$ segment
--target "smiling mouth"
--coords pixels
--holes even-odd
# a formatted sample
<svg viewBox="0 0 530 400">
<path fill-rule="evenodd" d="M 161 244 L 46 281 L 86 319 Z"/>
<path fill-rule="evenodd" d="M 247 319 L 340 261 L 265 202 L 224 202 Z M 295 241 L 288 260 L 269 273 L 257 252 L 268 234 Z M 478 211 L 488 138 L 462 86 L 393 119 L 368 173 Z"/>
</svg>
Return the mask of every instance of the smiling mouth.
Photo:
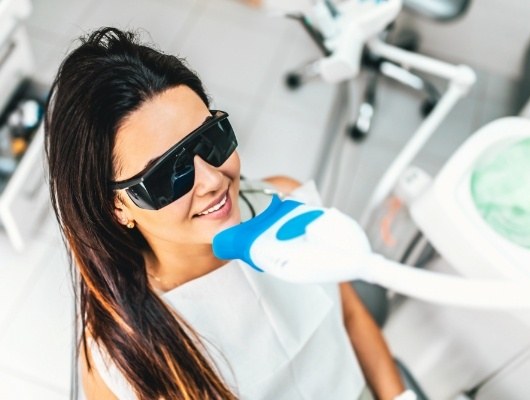
<svg viewBox="0 0 530 400">
<path fill-rule="evenodd" d="M 210 214 L 219 210 L 225 205 L 228 199 L 228 192 L 226 192 L 222 199 L 216 204 L 206 210 L 195 215 L 198 216 L 202 216 Z"/>
</svg>

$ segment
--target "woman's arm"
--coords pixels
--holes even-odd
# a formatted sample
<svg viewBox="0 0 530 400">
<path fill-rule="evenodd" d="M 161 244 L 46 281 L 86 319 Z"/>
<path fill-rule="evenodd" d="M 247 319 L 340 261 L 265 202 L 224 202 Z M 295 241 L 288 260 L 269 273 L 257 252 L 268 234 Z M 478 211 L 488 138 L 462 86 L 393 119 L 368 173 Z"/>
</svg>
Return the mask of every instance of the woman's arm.
<svg viewBox="0 0 530 400">
<path fill-rule="evenodd" d="M 287 195 L 297 188 L 301 186 L 300 182 L 294 179 L 287 176 L 273 176 L 262 179 L 266 182 L 272 185 L 280 192 Z"/>
<path fill-rule="evenodd" d="M 351 285 L 348 283 L 340 283 L 340 290 L 343 309 L 344 323 L 366 380 L 374 395 L 378 399 L 383 400 L 392 399 L 399 395 L 404 391 L 404 387 L 402 383 L 392 357 L 380 330 Z"/>
<path fill-rule="evenodd" d="M 81 368 L 81 375 L 84 393 L 87 400 L 119 400 L 112 392 L 105 383 L 96 369 L 89 350 L 88 356 L 91 367 L 89 372 L 88 367 L 83 346 L 81 346 L 80 358 Z"/>
</svg>

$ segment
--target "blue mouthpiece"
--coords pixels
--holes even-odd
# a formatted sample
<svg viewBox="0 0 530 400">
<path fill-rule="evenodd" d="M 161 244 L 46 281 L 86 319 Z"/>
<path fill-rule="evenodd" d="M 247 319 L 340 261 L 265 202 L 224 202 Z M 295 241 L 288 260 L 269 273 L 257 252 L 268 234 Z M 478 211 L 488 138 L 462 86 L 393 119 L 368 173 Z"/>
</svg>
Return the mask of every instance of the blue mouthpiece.
<svg viewBox="0 0 530 400">
<path fill-rule="evenodd" d="M 303 203 L 291 200 L 281 201 L 277 195 L 274 195 L 270 204 L 263 212 L 250 220 L 220 232 L 213 239 L 212 245 L 214 254 L 217 258 L 226 260 L 237 259 L 243 260 L 257 270 L 263 272 L 260 268 L 255 265 L 250 256 L 250 249 L 255 240 L 282 217 Z"/>
</svg>

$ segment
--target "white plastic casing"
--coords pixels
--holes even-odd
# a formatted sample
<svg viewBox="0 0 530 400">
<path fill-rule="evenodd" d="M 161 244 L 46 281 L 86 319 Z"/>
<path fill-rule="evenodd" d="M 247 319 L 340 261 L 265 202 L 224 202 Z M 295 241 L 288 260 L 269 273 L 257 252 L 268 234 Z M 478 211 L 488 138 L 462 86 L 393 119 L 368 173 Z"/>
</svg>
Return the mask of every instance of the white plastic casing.
<svg viewBox="0 0 530 400">
<path fill-rule="evenodd" d="M 288 221 L 303 213 L 313 210 L 321 210 L 321 208 L 314 208 L 306 206 L 299 206 L 281 218 L 255 240 L 251 247 L 250 254 L 253 262 L 259 267 L 264 267 L 265 271 L 279 278 L 294 282 L 306 283 L 347 281 L 357 276 L 356 266 L 362 267 L 365 263 L 357 263 L 356 259 L 363 258 L 370 253 L 370 247 L 366 235 L 354 220 L 335 209 L 327 209 L 323 215 L 312 222 L 308 225 L 305 234 L 288 240 L 278 240 L 277 235 L 278 230 Z"/>
<path fill-rule="evenodd" d="M 382 2 L 374 0 L 361 1 L 355 0 L 340 2 L 337 7 L 340 14 L 335 21 L 336 27 L 332 30 L 326 22 L 326 32 L 332 32 L 332 37 L 327 36 L 326 47 L 332 51 L 331 55 L 321 60 L 319 66 L 321 75 L 324 80 L 331 83 L 337 83 L 341 81 L 354 78 L 359 73 L 363 48 L 366 42 L 381 32 L 397 17 L 402 5 L 401 0 L 390 0 Z"/>
<path fill-rule="evenodd" d="M 413 220 L 436 249 L 453 267 L 465 276 L 480 278 L 530 279 L 530 250 L 517 245 L 504 238 L 492 229 L 483 219 L 476 208 L 471 197 L 470 180 L 474 167 L 481 156 L 491 151 L 497 151 L 524 138 L 530 138 L 530 120 L 518 117 L 509 117 L 497 120 L 483 127 L 467 140 L 449 160 L 428 189 L 412 203 L 410 209 Z"/>
</svg>

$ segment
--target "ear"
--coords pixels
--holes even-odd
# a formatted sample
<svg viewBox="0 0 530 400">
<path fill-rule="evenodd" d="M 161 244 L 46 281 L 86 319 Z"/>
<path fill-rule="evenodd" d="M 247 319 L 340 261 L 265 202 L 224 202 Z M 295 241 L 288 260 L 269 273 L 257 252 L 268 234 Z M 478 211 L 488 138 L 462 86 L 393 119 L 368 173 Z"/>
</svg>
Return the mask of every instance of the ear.
<svg viewBox="0 0 530 400">
<path fill-rule="evenodd" d="M 118 222 L 123 225 L 126 226 L 132 218 L 131 216 L 125 199 L 123 199 L 121 193 L 117 193 L 114 198 L 114 214 Z"/>
</svg>

